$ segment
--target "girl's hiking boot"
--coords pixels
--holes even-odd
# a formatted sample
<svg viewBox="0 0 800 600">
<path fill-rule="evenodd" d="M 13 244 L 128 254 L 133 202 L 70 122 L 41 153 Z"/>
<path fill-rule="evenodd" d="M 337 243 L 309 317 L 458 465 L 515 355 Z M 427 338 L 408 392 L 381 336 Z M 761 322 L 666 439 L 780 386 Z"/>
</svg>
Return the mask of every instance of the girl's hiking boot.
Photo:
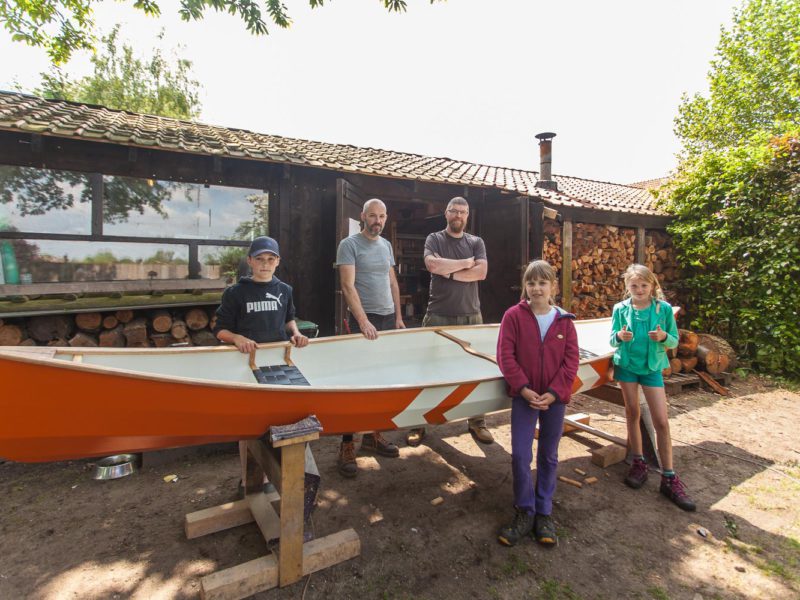
<svg viewBox="0 0 800 600">
<path fill-rule="evenodd" d="M 686 511 L 696 511 L 696 504 L 690 499 L 682 482 L 676 474 L 671 477 L 661 476 L 660 492 L 680 508 Z"/>
<path fill-rule="evenodd" d="M 535 515 L 524 512 L 518 508 L 511 524 L 500 529 L 498 533 L 498 541 L 502 544 L 508 546 L 513 546 L 522 539 L 530 534 L 534 527 Z"/>
<path fill-rule="evenodd" d="M 387 440 L 379 433 L 375 432 L 376 433 L 364 434 L 362 438 L 361 451 L 377 454 L 383 456 L 394 458 L 399 457 L 399 450 L 397 446 Z"/>
<path fill-rule="evenodd" d="M 551 516 L 547 515 L 537 514 L 535 518 L 534 533 L 537 542 L 544 545 L 553 546 L 557 545 L 558 541 L 555 524 Z"/>
<path fill-rule="evenodd" d="M 638 489 L 642 487 L 647 480 L 648 474 L 648 467 L 646 462 L 639 458 L 634 458 L 634 459 L 627 475 L 624 480 L 625 484 L 634 489 Z M 662 484 L 662 493 L 663 491 L 663 482 Z"/>
</svg>

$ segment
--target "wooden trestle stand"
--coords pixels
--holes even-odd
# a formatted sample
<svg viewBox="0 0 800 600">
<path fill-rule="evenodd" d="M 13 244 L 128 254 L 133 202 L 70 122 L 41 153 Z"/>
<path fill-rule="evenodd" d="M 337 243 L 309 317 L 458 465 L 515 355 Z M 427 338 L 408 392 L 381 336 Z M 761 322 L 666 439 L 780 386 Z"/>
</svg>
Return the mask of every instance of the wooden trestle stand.
<svg viewBox="0 0 800 600">
<path fill-rule="evenodd" d="M 261 440 L 246 440 L 239 443 L 245 499 L 187 514 L 185 518 L 186 538 L 191 539 L 255 521 L 266 541 L 279 539 L 277 551 L 257 559 L 207 575 L 201 579 L 201 598 L 227 600 L 243 598 L 278 586 L 283 587 L 296 582 L 304 576 L 360 555 L 360 539 L 352 528 L 304 543 L 304 481 L 305 443 L 319 438 L 317 432 L 269 444 Z M 263 477 L 265 473 L 278 491 L 269 494 L 263 493 Z"/>
</svg>

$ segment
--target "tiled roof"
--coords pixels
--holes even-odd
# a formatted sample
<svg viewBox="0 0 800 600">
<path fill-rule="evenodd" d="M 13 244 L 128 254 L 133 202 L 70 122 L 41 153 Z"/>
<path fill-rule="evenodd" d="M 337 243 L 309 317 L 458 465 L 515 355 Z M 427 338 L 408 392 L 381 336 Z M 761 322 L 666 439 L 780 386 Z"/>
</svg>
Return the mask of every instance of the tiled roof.
<svg viewBox="0 0 800 600">
<path fill-rule="evenodd" d="M 666 184 L 670 179 L 669 177 L 661 177 L 663 178 L 658 178 L 636 182 L 628 184 L 629 186 L 634 187 L 640 188 L 648 190 L 657 189 Z"/>
<path fill-rule="evenodd" d="M 49 100 L 18 93 L 0 91 L 0 130 L 21 131 L 51 136 L 116 143 L 125 145 L 188 153 L 259 160 L 362 174 L 429 182 L 492 188 L 540 198 L 551 205 L 655 215 L 663 214 L 654 204 L 653 196 L 642 188 L 555 175 L 559 192 L 536 187 L 538 176 L 536 172 L 477 164 L 445 158 L 438 158 L 386 150 L 289 138 L 168 118 L 108 109 L 103 107 L 63 101 Z"/>
</svg>

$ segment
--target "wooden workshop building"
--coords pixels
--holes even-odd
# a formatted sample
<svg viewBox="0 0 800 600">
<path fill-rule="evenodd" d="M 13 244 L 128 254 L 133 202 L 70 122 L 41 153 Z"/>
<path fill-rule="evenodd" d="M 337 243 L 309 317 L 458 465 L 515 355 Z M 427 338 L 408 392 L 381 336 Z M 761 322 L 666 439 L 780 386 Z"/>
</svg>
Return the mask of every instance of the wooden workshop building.
<svg viewBox="0 0 800 600">
<path fill-rule="evenodd" d="M 146 308 L 195 303 L 213 307 L 231 274 L 213 266 L 210 256 L 221 256 L 233 248 L 245 248 L 260 225 L 280 242 L 282 259 L 277 275 L 294 287 L 298 316 L 318 324 L 322 336 L 340 332 L 344 314 L 334 266 L 337 242 L 356 229 L 362 202 L 376 196 L 386 203 L 390 217 L 384 235 L 393 243 L 404 309 L 409 325 L 418 325 L 425 310 L 429 277 L 421 260 L 425 235 L 445 227 L 444 208 L 453 196 L 467 197 L 471 208 L 469 231 L 485 239 L 490 273 L 480 288 L 485 322 L 499 321 L 504 310 L 519 299 L 521 270 L 532 258 L 545 257 L 558 267 L 562 283 L 561 303 L 583 318 L 606 315 L 622 294 L 621 272 L 633 260 L 650 264 L 667 284 L 677 278 L 677 268 L 665 227 L 669 221 L 645 186 L 613 184 L 551 174 L 552 133 L 539 136 L 539 171 L 503 168 L 385 150 L 300 140 L 0 91 L 0 242 L 14 245 L 21 278 L 0 284 L 0 299 L 28 300 L 0 308 L 0 317 L 7 321 L 16 315 L 32 316 L 37 296 L 57 298 L 48 310 L 69 313 L 77 300 L 60 298 L 87 293 L 106 296 L 103 305 L 80 298 L 82 310 L 110 310 L 127 305 L 127 295 L 136 290 L 154 294 Z M 58 261 L 59 251 L 29 250 L 55 244 L 87 244 L 101 252 L 111 246 L 140 256 L 101 267 L 96 255 L 92 265 L 66 257 Z M 173 262 L 156 268 L 132 248 L 157 248 Z M 162 290 L 193 291 L 170 296 Z"/>
</svg>

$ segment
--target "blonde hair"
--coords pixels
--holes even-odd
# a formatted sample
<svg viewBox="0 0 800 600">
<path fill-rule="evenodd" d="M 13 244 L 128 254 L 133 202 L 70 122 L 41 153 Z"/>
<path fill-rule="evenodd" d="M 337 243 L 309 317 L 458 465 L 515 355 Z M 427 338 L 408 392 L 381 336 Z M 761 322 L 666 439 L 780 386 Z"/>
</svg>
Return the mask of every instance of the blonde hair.
<svg viewBox="0 0 800 600">
<path fill-rule="evenodd" d="M 632 279 L 637 277 L 642 279 L 651 285 L 651 295 L 653 299 L 660 300 L 665 300 L 663 291 L 657 278 L 651 270 L 645 266 L 640 264 L 631 264 L 626 270 L 624 274 L 624 281 L 626 288 L 625 298 L 630 297 L 629 283 Z"/>
<path fill-rule="evenodd" d="M 533 260 L 526 268 L 522 277 L 522 281 L 521 300 L 529 300 L 526 288 L 527 283 L 538 279 L 547 280 L 554 284 L 557 283 L 556 271 L 547 261 L 541 260 Z M 550 297 L 549 302 L 552 306 L 555 304 L 554 297 L 557 287 L 553 286 L 553 296 Z"/>
</svg>

